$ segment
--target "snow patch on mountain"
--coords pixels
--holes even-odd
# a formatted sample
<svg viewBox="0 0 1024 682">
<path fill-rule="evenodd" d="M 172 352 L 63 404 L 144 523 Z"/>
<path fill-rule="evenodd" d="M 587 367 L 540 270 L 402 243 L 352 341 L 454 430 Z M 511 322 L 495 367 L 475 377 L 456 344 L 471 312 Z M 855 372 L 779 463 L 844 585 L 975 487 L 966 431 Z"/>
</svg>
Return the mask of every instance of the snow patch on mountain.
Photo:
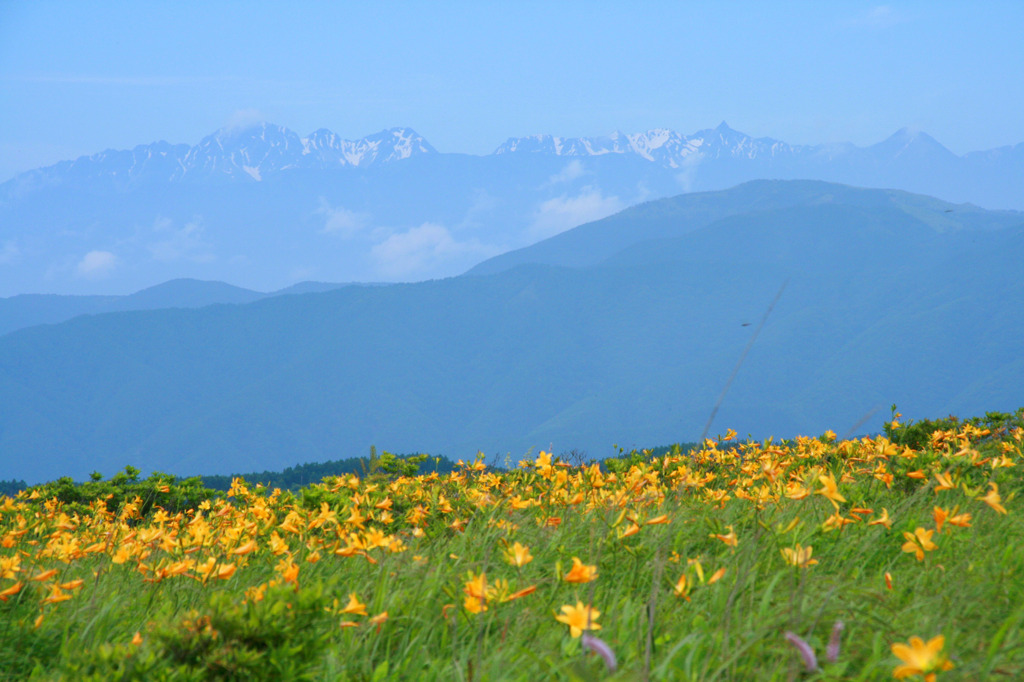
<svg viewBox="0 0 1024 682">
<path fill-rule="evenodd" d="M 495 150 L 494 154 L 503 154 L 528 152 L 580 157 L 608 154 L 632 154 L 671 169 L 693 168 L 692 157 L 720 159 L 725 158 L 770 159 L 778 157 L 790 157 L 808 153 L 814 148 L 792 146 L 780 141 L 769 138 L 756 139 L 732 129 L 724 122 L 716 128 L 699 131 L 688 136 L 664 128 L 654 129 L 642 133 L 626 134 L 616 131 L 606 136 L 596 137 L 564 138 L 548 135 L 540 135 L 509 139 Z"/>
<path fill-rule="evenodd" d="M 358 140 L 346 140 L 326 129 L 320 129 L 303 138 L 287 128 L 267 123 L 244 125 L 232 124 L 207 136 L 194 146 L 161 142 L 138 146 L 131 150 L 108 150 L 23 174 L 13 180 L 29 189 L 34 186 L 78 180 L 107 179 L 125 187 L 150 180 L 158 182 L 204 180 L 215 178 L 260 182 L 277 172 L 293 169 L 329 169 L 372 166 L 410 158 L 417 155 L 437 153 L 432 146 L 411 128 L 392 128 Z"/>
</svg>

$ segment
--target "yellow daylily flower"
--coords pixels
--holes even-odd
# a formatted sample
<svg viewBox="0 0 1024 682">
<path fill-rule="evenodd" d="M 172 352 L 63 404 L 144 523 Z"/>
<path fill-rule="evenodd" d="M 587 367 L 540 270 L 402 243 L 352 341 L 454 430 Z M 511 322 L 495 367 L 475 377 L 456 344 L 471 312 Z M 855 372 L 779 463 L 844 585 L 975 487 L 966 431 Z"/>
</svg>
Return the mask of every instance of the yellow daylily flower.
<svg viewBox="0 0 1024 682">
<path fill-rule="evenodd" d="M 505 554 L 507 561 L 511 564 L 521 568 L 534 559 L 530 553 L 529 548 L 516 541 L 511 548 L 508 549 Z"/>
<path fill-rule="evenodd" d="M 360 602 L 355 592 L 350 593 L 348 602 L 344 609 L 341 610 L 340 613 L 367 616 L 366 604 Z"/>
<path fill-rule="evenodd" d="M 785 560 L 789 565 L 800 568 L 807 568 L 818 563 L 816 559 L 811 558 L 813 551 L 813 546 L 802 547 L 799 543 L 793 548 L 782 548 L 781 552 Z"/>
<path fill-rule="evenodd" d="M 951 479 L 948 473 L 944 473 L 936 472 L 935 477 L 938 483 L 934 489 L 937 494 L 940 491 L 954 489 L 956 488 Z"/>
<path fill-rule="evenodd" d="M 934 682 L 937 672 L 950 670 L 954 667 L 942 651 L 944 647 L 944 636 L 938 635 L 926 643 L 919 637 L 910 637 L 909 644 L 896 643 L 891 646 L 893 654 L 905 663 L 894 668 L 893 675 L 897 680 L 916 675 L 921 675 L 928 682 Z"/>
<path fill-rule="evenodd" d="M 569 626 L 572 638 L 578 638 L 584 630 L 596 630 L 601 629 L 601 625 L 595 622 L 600 615 L 599 611 L 593 609 L 589 606 L 586 606 L 579 600 L 575 606 L 565 605 L 561 607 L 562 614 L 555 616 L 556 620 Z"/>
<path fill-rule="evenodd" d="M 1007 511 L 1001 503 L 1001 497 L 998 491 L 998 487 L 996 483 L 990 483 L 990 491 L 985 496 L 978 498 L 999 513 L 1006 515 Z"/>
<path fill-rule="evenodd" d="M 937 545 L 932 542 L 931 538 L 935 532 L 934 530 L 926 530 L 922 527 L 918 527 L 913 534 L 908 532 L 902 533 L 907 541 L 902 546 L 902 551 L 908 553 L 914 553 L 918 561 L 923 561 L 926 551 L 932 551 L 937 549 Z"/>
<path fill-rule="evenodd" d="M 832 475 L 821 475 L 818 482 L 822 483 L 823 488 L 815 492 L 830 500 L 834 507 L 838 510 L 838 503 L 847 501 L 839 492 L 837 484 Z"/>
</svg>

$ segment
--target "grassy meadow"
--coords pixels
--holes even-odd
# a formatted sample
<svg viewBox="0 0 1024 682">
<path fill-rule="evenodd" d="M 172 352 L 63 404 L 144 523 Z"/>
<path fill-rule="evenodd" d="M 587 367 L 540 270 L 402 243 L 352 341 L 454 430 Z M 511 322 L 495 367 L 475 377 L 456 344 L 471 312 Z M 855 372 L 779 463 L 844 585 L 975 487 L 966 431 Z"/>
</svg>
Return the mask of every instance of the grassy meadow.
<svg viewBox="0 0 1024 682">
<path fill-rule="evenodd" d="M 841 441 L 832 433 L 782 442 L 740 442 L 732 431 L 689 452 L 631 453 L 601 465 L 568 463 L 543 452 L 501 472 L 470 461 L 451 473 L 414 476 L 380 470 L 330 478 L 292 493 L 237 479 L 228 494 L 216 494 L 170 476 L 116 476 L 109 481 L 40 486 L 0 500 L 0 675 L 8 679 L 71 680 L 880 680 L 896 678 L 946 680 L 1024 679 L 1024 522 L 1020 505 L 1024 459 L 1024 414 L 903 425 L 896 414 L 883 435 Z"/>
</svg>

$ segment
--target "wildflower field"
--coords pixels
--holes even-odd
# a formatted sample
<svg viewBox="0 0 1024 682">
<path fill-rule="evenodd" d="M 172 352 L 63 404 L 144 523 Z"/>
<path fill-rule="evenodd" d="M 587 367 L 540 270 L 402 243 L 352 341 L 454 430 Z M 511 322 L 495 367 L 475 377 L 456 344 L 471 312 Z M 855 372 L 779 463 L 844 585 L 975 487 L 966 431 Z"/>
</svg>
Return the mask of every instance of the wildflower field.
<svg viewBox="0 0 1024 682">
<path fill-rule="evenodd" d="M 110 481 L 40 486 L 0 500 L 0 675 L 7 679 L 124 680 L 284 679 L 341 680 L 878 680 L 894 678 L 952 680 L 1024 679 L 1024 525 L 1019 502 L 1024 462 L 1024 415 L 989 415 L 987 419 L 900 425 L 896 414 L 883 435 L 841 441 L 832 433 L 782 442 L 738 442 L 732 432 L 688 452 L 629 453 L 603 464 L 569 464 L 543 452 L 506 471 L 471 462 L 448 474 L 409 476 L 380 472 L 329 478 L 295 492 L 268 490 L 238 478 L 225 496 L 159 473 L 143 481 L 121 473 Z"/>
</svg>

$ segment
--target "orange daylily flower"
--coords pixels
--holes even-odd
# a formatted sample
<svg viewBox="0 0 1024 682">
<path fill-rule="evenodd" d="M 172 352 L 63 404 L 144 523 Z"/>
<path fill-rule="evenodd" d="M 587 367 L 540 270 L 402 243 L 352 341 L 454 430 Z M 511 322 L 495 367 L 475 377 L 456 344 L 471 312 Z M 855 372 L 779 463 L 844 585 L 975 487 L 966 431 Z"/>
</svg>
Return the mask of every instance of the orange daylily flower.
<svg viewBox="0 0 1024 682">
<path fill-rule="evenodd" d="M 7 557 L 0 557 L 0 578 L 14 578 L 17 573 L 21 571 L 20 563 L 21 561 L 21 555 L 15 553 L 13 556 Z"/>
<path fill-rule="evenodd" d="M 480 573 L 477 577 L 470 573 L 469 578 L 464 586 L 464 591 L 466 595 L 464 602 L 464 608 L 471 613 L 478 613 L 487 610 L 486 604 L 488 596 L 487 582 L 485 573 Z"/>
<path fill-rule="evenodd" d="M 282 575 L 282 579 L 287 583 L 296 585 L 300 569 L 299 565 L 293 561 L 292 561 L 290 557 L 285 557 L 275 566 L 275 570 Z"/>
<path fill-rule="evenodd" d="M 23 582 L 20 581 L 7 588 L 0 592 L 0 601 L 7 601 L 9 597 L 15 594 L 19 593 L 23 586 Z"/>
<path fill-rule="evenodd" d="M 538 585 L 531 585 L 516 592 L 511 594 L 501 600 L 504 602 L 512 601 L 531 594 L 536 591 Z"/>
<path fill-rule="evenodd" d="M 889 516 L 887 509 L 883 508 L 881 516 L 877 519 L 872 520 L 868 524 L 869 526 L 874 525 L 884 525 L 887 529 L 891 529 L 892 521 Z"/>
<path fill-rule="evenodd" d="M 243 555 L 253 553 L 258 547 L 256 541 L 251 539 L 230 552 L 233 555 Z"/>
<path fill-rule="evenodd" d="M 990 491 L 984 496 L 979 498 L 995 511 L 1002 514 L 1007 514 L 1007 511 L 1001 503 L 1001 497 L 998 491 L 998 485 L 995 483 L 990 483 Z"/>
<path fill-rule="evenodd" d="M 946 519 L 946 522 L 951 525 L 961 527 L 970 527 L 971 523 L 972 515 L 968 513 L 955 514 L 956 508 L 954 508 L 954 515 L 950 516 Z"/>
<path fill-rule="evenodd" d="M 707 583 L 709 585 L 713 584 L 718 581 L 725 576 L 727 569 L 723 567 L 717 570 L 708 578 Z"/>
<path fill-rule="evenodd" d="M 579 558 L 573 556 L 573 567 L 563 578 L 566 582 L 585 583 L 593 581 L 597 576 L 597 569 L 596 565 L 584 565 Z"/>
<path fill-rule="evenodd" d="M 709 537 L 713 537 L 719 539 L 727 545 L 734 547 L 738 546 L 738 539 L 731 524 L 727 528 L 730 532 L 727 534 L 710 534 Z"/>
<path fill-rule="evenodd" d="M 534 559 L 530 553 L 529 548 L 516 541 L 511 548 L 507 549 L 505 555 L 507 561 L 511 564 L 521 568 Z"/>
<path fill-rule="evenodd" d="M 686 599 L 686 601 L 690 601 L 689 593 L 690 589 L 685 573 L 679 577 L 679 578 L 673 588 L 674 594 L 678 597 Z"/>
<path fill-rule="evenodd" d="M 54 584 L 51 588 L 50 594 L 42 600 L 42 604 L 57 603 L 69 600 L 73 597 L 69 594 L 61 589 L 59 585 Z"/>
<path fill-rule="evenodd" d="M 635 523 L 636 522 L 631 522 L 629 526 L 624 530 L 620 532 L 618 536 L 621 540 L 632 536 L 636 534 L 640 531 L 640 526 Z"/>
<path fill-rule="evenodd" d="M 341 613 L 367 616 L 366 605 L 360 602 L 355 592 L 350 593 L 348 602 L 344 609 L 339 612 Z"/>
<path fill-rule="evenodd" d="M 786 486 L 786 490 L 785 494 L 789 499 L 798 500 L 804 499 L 811 494 L 811 490 L 796 482 L 789 482 Z"/>
<path fill-rule="evenodd" d="M 58 572 L 58 570 L 54 568 L 42 572 L 32 577 L 31 580 L 36 581 L 44 581 L 55 576 Z"/>
</svg>

